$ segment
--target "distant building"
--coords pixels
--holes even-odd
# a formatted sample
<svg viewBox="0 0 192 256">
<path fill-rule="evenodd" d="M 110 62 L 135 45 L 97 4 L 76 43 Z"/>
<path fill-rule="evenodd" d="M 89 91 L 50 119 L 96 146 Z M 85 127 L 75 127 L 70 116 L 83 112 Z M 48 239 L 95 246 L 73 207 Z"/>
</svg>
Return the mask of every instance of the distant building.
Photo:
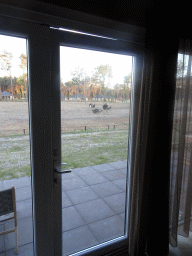
<svg viewBox="0 0 192 256">
<path fill-rule="evenodd" d="M 104 99 L 104 95 L 95 95 L 97 96 L 93 97 L 93 100 L 98 101 L 103 101 Z"/>
<path fill-rule="evenodd" d="M 101 94 L 102 95 L 97 95 L 94 97 L 93 98 L 94 101 L 104 101 L 105 98 L 107 100 L 110 101 L 112 100 L 112 97 L 107 95 L 106 94 L 106 98 L 105 96 Z"/>
<path fill-rule="evenodd" d="M 72 95 L 70 98 L 69 96 L 69 100 L 74 101 L 85 101 L 85 96 L 82 94 L 76 94 Z M 87 100 L 87 99 L 86 98 L 86 100 Z"/>
<path fill-rule="evenodd" d="M 2 99 L 8 99 L 12 100 L 12 98 L 14 98 L 11 93 L 7 92 L 8 91 L 5 91 L 1 92 Z"/>
</svg>

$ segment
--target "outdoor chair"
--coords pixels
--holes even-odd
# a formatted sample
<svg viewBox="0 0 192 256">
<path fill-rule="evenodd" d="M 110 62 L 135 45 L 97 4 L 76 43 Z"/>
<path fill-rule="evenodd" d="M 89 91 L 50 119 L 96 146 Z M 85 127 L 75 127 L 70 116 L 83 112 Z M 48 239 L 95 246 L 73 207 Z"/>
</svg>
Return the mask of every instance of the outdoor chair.
<svg viewBox="0 0 192 256">
<path fill-rule="evenodd" d="M 18 253 L 18 247 L 17 228 L 17 224 L 16 205 L 15 192 L 15 188 L 14 186 L 10 189 L 0 191 L 0 222 L 3 222 L 9 220 L 14 219 L 14 224 L 15 228 L 3 231 L 4 232 L 0 232 L 0 236 L 8 233 L 15 232 L 15 239 L 16 247 L 15 251 L 17 255 Z"/>
</svg>

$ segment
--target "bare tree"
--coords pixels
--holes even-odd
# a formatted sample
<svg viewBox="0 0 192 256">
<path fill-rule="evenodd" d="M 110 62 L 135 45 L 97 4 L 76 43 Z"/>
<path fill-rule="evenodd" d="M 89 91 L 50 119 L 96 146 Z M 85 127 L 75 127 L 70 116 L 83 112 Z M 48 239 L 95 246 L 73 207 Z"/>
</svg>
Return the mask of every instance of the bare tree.
<svg viewBox="0 0 192 256">
<path fill-rule="evenodd" d="M 22 53 L 19 58 L 20 58 L 21 62 L 19 66 L 22 70 L 23 72 L 23 78 L 24 88 L 26 89 L 24 89 L 26 93 L 26 99 L 28 94 L 27 91 L 28 91 L 26 87 L 26 80 L 27 66 L 27 56 Z"/>
<path fill-rule="evenodd" d="M 5 49 L 1 55 L 0 53 L 0 59 L 1 69 L 10 74 L 11 85 L 12 95 L 12 101 L 13 99 L 13 87 L 12 83 L 11 68 L 12 60 L 13 56 L 12 53 L 8 52 Z M 2 98 L 1 91 L 1 85 L 0 88 L 0 99 Z"/>
</svg>

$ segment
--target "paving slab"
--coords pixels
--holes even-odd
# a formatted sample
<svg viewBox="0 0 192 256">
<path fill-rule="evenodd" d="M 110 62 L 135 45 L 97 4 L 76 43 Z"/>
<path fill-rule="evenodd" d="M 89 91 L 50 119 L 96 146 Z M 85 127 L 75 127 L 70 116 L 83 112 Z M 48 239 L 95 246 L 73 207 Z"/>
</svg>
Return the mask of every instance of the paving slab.
<svg viewBox="0 0 192 256">
<path fill-rule="evenodd" d="M 63 233 L 63 256 L 66 256 L 71 254 L 91 247 L 98 244 L 98 242 L 92 233 L 88 226 L 84 226 L 82 227 L 68 231 Z"/>
<path fill-rule="evenodd" d="M 119 215 L 124 222 L 125 220 L 125 212 L 124 212 L 120 214 Z"/>
<path fill-rule="evenodd" d="M 110 165 L 114 168 L 116 169 L 125 168 L 127 167 L 127 161 L 119 161 L 115 162 L 112 162 L 108 164 Z"/>
<path fill-rule="evenodd" d="M 126 175 L 124 171 L 120 170 L 116 170 L 112 171 L 104 172 L 101 174 L 106 178 L 111 181 L 114 180 L 121 179 L 125 179 L 126 177 Z"/>
<path fill-rule="evenodd" d="M 97 172 L 98 171 L 94 170 L 94 168 L 90 166 L 87 167 L 79 168 L 74 169 L 73 171 L 78 175 L 87 175 L 96 174 Z"/>
<path fill-rule="evenodd" d="M 75 190 L 66 191 L 66 192 L 70 199 L 73 203 L 74 204 L 78 204 L 93 200 L 99 198 L 99 196 L 89 187 L 82 187 L 84 188 L 73 189 Z"/>
<path fill-rule="evenodd" d="M 104 183 L 93 185 L 91 187 L 101 198 L 104 197 L 119 193 L 123 192 L 123 190 L 121 189 L 113 183 L 111 182 L 106 182 Z"/>
<path fill-rule="evenodd" d="M 62 191 L 65 191 L 74 189 L 86 186 L 88 185 L 79 177 L 77 178 L 66 179 L 64 180 L 63 178 L 62 183 Z"/>
<path fill-rule="evenodd" d="M 31 199 L 31 187 L 23 187 L 25 188 L 20 188 L 16 189 L 16 200 L 17 202 L 29 199 Z"/>
<path fill-rule="evenodd" d="M 3 190 L 3 181 L 0 181 L 0 190 Z"/>
<path fill-rule="evenodd" d="M 92 201 L 77 205 L 76 206 L 76 207 L 78 211 L 81 215 L 87 224 L 93 222 L 109 217 L 115 215 L 115 212 L 101 199 L 97 199 Z"/>
<path fill-rule="evenodd" d="M 74 178 L 78 178 L 79 177 L 74 171 L 75 169 L 70 172 L 72 173 L 67 173 L 62 175 L 62 180 Z M 67 168 L 66 169 L 67 171 Z"/>
<path fill-rule="evenodd" d="M 120 179 L 112 181 L 115 185 L 124 191 L 126 191 L 126 178 L 122 179 Z"/>
<path fill-rule="evenodd" d="M 27 200 L 16 202 L 17 218 L 18 220 L 21 219 L 29 217 L 33 216 L 32 215 L 32 199 L 27 199 Z"/>
<path fill-rule="evenodd" d="M 100 174 L 98 173 L 95 174 L 83 175 L 81 177 L 87 184 L 88 185 L 92 185 L 104 182 L 106 182 L 109 180 L 107 179 Z"/>
<path fill-rule="evenodd" d="M 101 164 L 99 165 L 94 165 L 93 168 L 94 169 L 99 172 L 102 172 L 114 170 L 114 167 L 110 166 L 112 165 L 106 164 Z"/>
<path fill-rule="evenodd" d="M 33 242 L 33 236 L 32 221 L 32 217 L 31 217 L 19 220 L 18 221 L 18 245 L 21 246 Z M 5 250 L 15 249 L 15 232 L 13 232 L 5 235 Z M 5 229 L 10 229 L 14 227 L 13 222 L 13 221 L 5 224 Z"/>
<path fill-rule="evenodd" d="M 68 207 L 73 205 L 72 201 L 71 201 L 65 192 L 62 192 L 62 208 Z"/>
<path fill-rule="evenodd" d="M 123 213 L 125 210 L 125 193 L 118 193 L 120 194 L 116 194 L 108 197 L 104 197 L 103 199 L 107 204 L 110 207 L 117 213 Z"/>
<path fill-rule="evenodd" d="M 8 180 L 4 180 L 3 183 L 3 189 L 8 189 L 12 187 L 13 185 L 16 189 L 18 188 L 31 187 L 31 184 L 30 177 L 22 177 L 20 178 Z"/>
<path fill-rule="evenodd" d="M 22 256 L 34 256 L 33 249 L 33 243 L 29 243 L 31 244 L 22 245 L 24 246 L 19 246 L 19 254 L 17 255 Z M 16 254 L 15 255 L 15 251 L 13 248 L 12 250 L 6 251 L 6 256 L 15 256 Z"/>
<path fill-rule="evenodd" d="M 5 251 L 5 239 L 4 235 L 1 235 L 0 238 L 0 253 Z M 3 232 L 4 230 L 4 224 L 0 224 L 0 232 Z"/>
<path fill-rule="evenodd" d="M 124 223 L 122 219 L 117 215 L 110 217 L 93 223 L 89 224 L 89 226 L 92 232 L 100 243 L 105 242 L 110 240 L 124 235 Z"/>
<path fill-rule="evenodd" d="M 63 232 L 69 230 L 85 225 L 85 222 L 80 214 L 78 213 L 77 209 L 73 206 L 65 208 L 62 209 L 62 230 Z"/>
</svg>

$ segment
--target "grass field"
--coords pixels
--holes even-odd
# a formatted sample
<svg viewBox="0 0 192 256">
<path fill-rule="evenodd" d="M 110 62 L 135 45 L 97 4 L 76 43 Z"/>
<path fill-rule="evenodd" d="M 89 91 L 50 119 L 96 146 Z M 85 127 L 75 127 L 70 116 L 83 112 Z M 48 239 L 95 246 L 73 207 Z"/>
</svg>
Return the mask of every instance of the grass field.
<svg viewBox="0 0 192 256">
<path fill-rule="evenodd" d="M 106 112 L 102 110 L 103 102 L 96 102 L 95 107 L 103 111 L 98 116 L 94 114 L 89 106 L 89 102 L 61 102 L 61 118 L 62 140 L 62 162 L 67 162 L 67 168 L 72 168 L 88 166 L 99 164 L 112 162 L 120 160 L 125 160 L 127 157 L 128 133 L 128 127 L 130 107 L 130 103 L 108 103 L 111 107 L 110 111 Z M 31 175 L 30 158 L 30 150 L 29 135 L 24 135 L 23 129 L 25 129 L 25 133 L 29 133 L 29 125 L 28 102 L 24 102 L 0 101 L 0 180 L 16 178 Z"/>
<path fill-rule="evenodd" d="M 120 131 L 86 132 L 74 134 L 62 134 L 62 162 L 67 162 L 67 168 L 74 168 L 94 165 L 97 164 L 107 163 L 126 159 L 128 150 L 128 130 Z M 1 159 L 0 162 L 0 180 L 4 180 L 21 177 L 27 176 L 31 176 L 30 157 L 30 153 L 29 136 L 23 135 L 24 136 L 8 137 L 0 138 L 1 145 L 0 150 Z"/>
</svg>

